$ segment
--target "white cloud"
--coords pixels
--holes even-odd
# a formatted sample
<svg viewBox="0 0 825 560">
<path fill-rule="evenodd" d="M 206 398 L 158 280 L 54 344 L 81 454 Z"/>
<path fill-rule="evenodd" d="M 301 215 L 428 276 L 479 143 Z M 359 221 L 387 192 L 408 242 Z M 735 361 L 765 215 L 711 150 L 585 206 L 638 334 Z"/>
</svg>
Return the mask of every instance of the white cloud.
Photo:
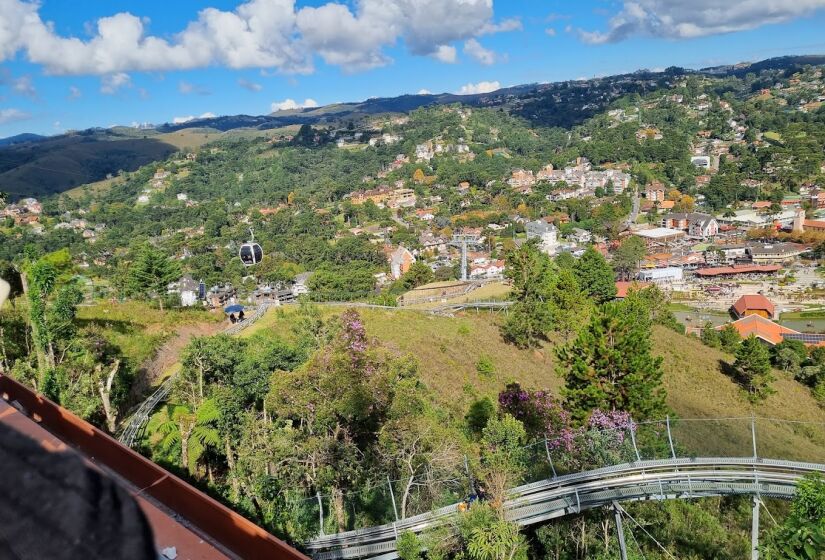
<svg viewBox="0 0 825 560">
<path fill-rule="evenodd" d="M 519 18 L 508 18 L 496 24 L 492 23 L 488 23 L 483 26 L 478 35 L 490 34 L 502 32 L 509 32 L 523 29 L 522 23 Z"/>
<path fill-rule="evenodd" d="M 496 55 L 494 51 L 484 48 L 476 39 L 472 38 L 464 43 L 463 51 L 478 62 L 484 65 L 491 65 L 495 63 L 496 59 Z"/>
<path fill-rule="evenodd" d="M 248 90 L 252 92 L 260 92 L 264 87 L 260 84 L 252 82 L 243 78 L 238 79 L 238 84 L 243 88 Z"/>
<path fill-rule="evenodd" d="M 211 112 L 207 112 L 197 116 L 192 115 L 183 117 L 175 117 L 171 120 L 173 124 L 183 124 L 194 120 L 199 119 L 215 118 L 215 114 Z"/>
<path fill-rule="evenodd" d="M 551 37 L 555 37 L 557 33 L 556 29 L 551 27 L 549 27 L 545 29 L 545 34 Z"/>
<path fill-rule="evenodd" d="M 32 117 L 30 114 L 15 108 L 8 108 L 6 109 L 0 109 L 0 124 L 5 124 L 17 121 L 26 120 Z"/>
<path fill-rule="evenodd" d="M 416 93 L 419 95 L 431 95 L 432 93 L 430 90 L 426 89 L 421 89 Z"/>
<path fill-rule="evenodd" d="M 178 85 L 178 90 L 181 94 L 186 95 L 192 94 L 203 95 L 209 95 L 212 93 L 207 87 L 181 80 Z"/>
<path fill-rule="evenodd" d="M 485 34 L 511 31 L 522 27 L 518 18 L 493 23 L 493 0 L 360 0 L 351 4 L 330 0 L 317 6 L 296 7 L 294 0 L 248 0 L 232 10 L 204 8 L 180 31 L 163 36 L 147 35 L 147 19 L 124 12 L 101 18 L 89 26 L 91 38 L 85 39 L 57 34 L 55 25 L 40 18 L 40 2 L 24 0 L 0 0 L 0 63 L 22 52 L 30 62 L 43 66 L 46 73 L 65 75 L 110 75 L 138 71 L 184 70 L 215 65 L 237 68 L 263 68 L 289 73 L 308 73 L 313 71 L 313 57 L 319 55 L 326 63 L 340 66 L 346 71 L 357 71 L 390 63 L 384 49 L 402 42 L 412 54 L 450 60 L 443 47 Z"/>
<path fill-rule="evenodd" d="M 609 20 L 606 31 L 593 31 L 579 30 L 579 37 L 587 43 L 601 44 L 620 41 L 638 35 L 675 39 L 683 39 L 752 29 L 766 24 L 779 23 L 811 14 L 819 9 L 825 8 L 825 0 L 796 0 L 788 1 L 766 0 L 745 0 L 734 2 L 723 0 L 696 0 L 689 2 L 678 0 L 624 0 L 622 9 Z"/>
<path fill-rule="evenodd" d="M 70 86 L 69 88 L 69 92 L 68 99 L 73 100 L 80 98 L 82 96 L 82 92 L 78 87 L 74 86 Z"/>
<path fill-rule="evenodd" d="M 13 80 L 12 88 L 15 93 L 28 97 L 35 98 L 37 97 L 37 92 L 30 75 L 25 75 Z"/>
<path fill-rule="evenodd" d="M 299 103 L 292 99 L 289 98 L 279 102 L 273 102 L 271 105 L 271 112 L 285 111 L 306 108 L 311 108 L 318 107 L 318 103 L 313 99 L 309 98 L 305 99 L 303 103 Z"/>
<path fill-rule="evenodd" d="M 461 87 L 457 93 L 459 95 L 465 95 L 489 93 L 497 90 L 501 88 L 501 85 L 499 81 L 482 81 L 477 83 L 468 83 Z"/>
<path fill-rule="evenodd" d="M 440 45 L 431 55 L 432 57 L 441 62 L 451 64 L 457 62 L 457 51 L 454 46 L 446 45 Z"/>
<path fill-rule="evenodd" d="M 129 75 L 122 72 L 113 74 L 102 76 L 100 92 L 104 94 L 111 95 L 115 93 L 120 89 L 126 87 L 131 87 L 131 79 Z"/>
</svg>

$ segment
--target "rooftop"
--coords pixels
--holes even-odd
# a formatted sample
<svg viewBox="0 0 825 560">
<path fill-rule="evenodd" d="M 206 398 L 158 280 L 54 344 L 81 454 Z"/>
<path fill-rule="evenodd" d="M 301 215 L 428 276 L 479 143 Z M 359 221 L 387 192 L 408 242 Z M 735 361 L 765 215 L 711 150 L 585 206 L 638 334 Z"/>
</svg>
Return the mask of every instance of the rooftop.
<svg viewBox="0 0 825 560">
<path fill-rule="evenodd" d="M 785 334 L 799 334 L 798 332 L 767 319 L 757 315 L 750 315 L 730 323 L 738 332 L 743 339 L 753 335 L 772 345 L 781 343 Z M 725 326 L 716 327 L 718 331 Z"/>
<path fill-rule="evenodd" d="M 704 268 L 696 270 L 696 275 L 700 276 L 709 277 L 728 275 L 752 273 L 774 273 L 779 271 L 781 267 L 777 265 L 742 265 L 744 266 L 714 267 Z"/>
<path fill-rule="evenodd" d="M 748 310 L 762 310 L 767 311 L 770 316 L 774 316 L 775 312 L 775 306 L 764 296 L 760 294 L 748 294 L 740 297 L 732 306 L 736 313 L 741 316 Z"/>
<path fill-rule="evenodd" d="M 683 236 L 685 234 L 680 230 L 675 229 L 658 227 L 634 232 L 637 235 L 651 239 L 663 239 L 673 237 Z"/>
</svg>

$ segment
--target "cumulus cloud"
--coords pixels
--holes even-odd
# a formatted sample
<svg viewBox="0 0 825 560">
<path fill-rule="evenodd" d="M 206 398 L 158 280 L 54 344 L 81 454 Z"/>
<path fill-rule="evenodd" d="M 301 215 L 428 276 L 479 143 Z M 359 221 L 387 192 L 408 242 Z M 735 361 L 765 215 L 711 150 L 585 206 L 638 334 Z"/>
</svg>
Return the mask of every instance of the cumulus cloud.
<svg viewBox="0 0 825 560">
<path fill-rule="evenodd" d="M 0 109 L 0 124 L 5 124 L 18 121 L 25 120 L 32 118 L 30 114 L 24 111 L 14 108 L 8 108 L 4 109 Z"/>
<path fill-rule="evenodd" d="M 313 99 L 309 98 L 305 99 L 303 103 L 299 103 L 292 99 L 288 98 L 279 102 L 273 102 L 271 105 L 271 112 L 285 111 L 298 109 L 318 107 L 318 103 Z"/>
<path fill-rule="evenodd" d="M 545 29 L 545 34 L 551 37 L 552 37 L 556 36 L 557 32 L 555 28 L 549 27 Z"/>
<path fill-rule="evenodd" d="M 209 95 L 212 93 L 207 87 L 181 80 L 178 85 L 178 90 L 181 94 L 186 95 L 192 94 L 203 95 Z"/>
<path fill-rule="evenodd" d="M 263 88 L 262 84 L 255 83 L 242 78 L 238 80 L 238 84 L 243 88 L 248 90 L 252 92 L 260 92 Z"/>
<path fill-rule="evenodd" d="M 478 62 L 484 65 L 491 65 L 495 63 L 496 59 L 496 55 L 494 51 L 485 48 L 475 39 L 473 38 L 468 40 L 464 44 L 464 53 L 468 55 Z"/>
<path fill-rule="evenodd" d="M 500 81 L 482 81 L 474 84 L 470 83 L 466 84 L 460 88 L 457 94 L 462 95 L 481 94 L 493 92 L 501 88 Z"/>
<path fill-rule="evenodd" d="M 230 11 L 210 7 L 203 9 L 182 30 L 163 37 L 146 34 L 146 19 L 124 12 L 101 18 L 90 25 L 90 39 L 59 35 L 53 24 L 40 18 L 40 3 L 23 0 L 0 0 L 0 62 L 23 52 L 30 62 L 41 65 L 47 73 L 65 75 L 110 75 L 138 71 L 182 70 L 217 65 L 233 68 L 264 68 L 290 73 L 310 73 L 313 69 L 313 56 L 320 56 L 326 63 L 340 66 L 347 71 L 358 71 L 391 62 L 383 50 L 401 42 L 413 55 L 432 56 L 449 62 L 449 53 L 444 48 L 455 42 L 486 34 L 521 29 L 521 22 L 515 18 L 493 23 L 493 0 L 360 0 L 352 5 L 330 0 L 317 6 L 296 7 L 294 0 L 248 0 Z"/>
<path fill-rule="evenodd" d="M 73 100 L 80 98 L 82 96 L 82 92 L 78 87 L 74 86 L 70 86 L 69 89 L 68 99 Z"/>
<path fill-rule="evenodd" d="M 431 95 L 432 93 L 430 90 L 426 89 L 421 89 L 416 93 L 419 95 Z"/>
<path fill-rule="evenodd" d="M 183 124 L 194 120 L 201 119 L 213 118 L 217 115 L 211 112 L 207 112 L 197 116 L 193 116 L 193 115 L 181 117 L 174 117 L 172 121 L 173 124 Z"/>
<path fill-rule="evenodd" d="M 129 75 L 122 72 L 117 73 L 104 76 L 101 80 L 101 85 L 100 90 L 102 94 L 112 95 L 122 88 L 127 87 L 131 87 L 131 79 Z"/>
<path fill-rule="evenodd" d="M 746 0 L 735 2 L 724 0 L 696 0 L 690 3 L 679 0 L 625 0 L 621 10 L 609 19 L 606 31 L 596 31 L 578 30 L 579 36 L 585 42 L 596 44 L 615 42 L 637 35 L 675 39 L 685 39 L 752 29 L 766 24 L 779 23 L 810 14 L 825 7 L 825 0 L 797 0 L 780 2 L 773 0 Z"/>
</svg>

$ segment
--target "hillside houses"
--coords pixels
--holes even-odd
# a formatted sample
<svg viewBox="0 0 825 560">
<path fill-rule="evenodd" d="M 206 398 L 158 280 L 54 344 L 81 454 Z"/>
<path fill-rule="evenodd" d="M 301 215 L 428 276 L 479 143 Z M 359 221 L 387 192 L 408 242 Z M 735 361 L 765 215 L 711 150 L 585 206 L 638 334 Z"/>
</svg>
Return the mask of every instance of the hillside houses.
<svg viewBox="0 0 825 560">
<path fill-rule="evenodd" d="M 580 187 L 591 194 L 600 188 L 605 190 L 612 184 L 612 191 L 617 194 L 621 193 L 629 187 L 631 178 L 629 173 L 616 169 L 608 169 L 600 171 L 593 171 L 586 160 L 580 159 L 575 166 L 557 170 L 548 165 L 540 170 L 536 178 L 552 185 L 564 182 L 571 188 Z M 518 176 L 523 178 L 532 177 L 531 171 L 528 176 Z M 511 180 L 516 179 L 515 171 Z"/>
<path fill-rule="evenodd" d="M 42 213 L 42 205 L 36 198 L 25 198 L 16 203 L 7 205 L 2 211 L 2 216 L 9 217 L 13 219 L 16 225 L 22 225 L 33 224 L 39 221 L 40 214 Z"/>
<path fill-rule="evenodd" d="M 406 188 L 392 188 L 387 185 L 382 185 L 374 189 L 352 192 L 348 196 L 353 205 L 360 205 L 370 200 L 378 206 L 382 208 L 387 207 L 395 209 L 400 208 L 406 208 L 415 206 L 417 200 L 417 196 L 414 190 Z"/>
<path fill-rule="evenodd" d="M 719 225 L 716 219 L 710 214 L 696 213 L 672 213 L 664 216 L 661 223 L 662 227 L 681 230 L 685 232 L 691 237 L 706 238 L 716 236 L 719 232 Z"/>
</svg>

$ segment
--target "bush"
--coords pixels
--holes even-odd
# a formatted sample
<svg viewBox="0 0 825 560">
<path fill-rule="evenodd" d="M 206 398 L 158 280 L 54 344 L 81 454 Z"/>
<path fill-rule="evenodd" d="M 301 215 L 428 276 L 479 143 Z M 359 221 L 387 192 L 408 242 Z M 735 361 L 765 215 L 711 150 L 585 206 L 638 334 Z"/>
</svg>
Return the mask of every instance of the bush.
<svg viewBox="0 0 825 560">
<path fill-rule="evenodd" d="M 476 364 L 476 369 L 479 374 L 483 377 L 492 377 L 495 373 L 495 365 L 491 357 L 487 355 L 482 355 L 479 359 Z"/>
<path fill-rule="evenodd" d="M 479 437 L 487 425 L 490 419 L 495 413 L 495 406 L 489 397 L 484 398 L 474 401 L 471 405 L 465 417 L 465 421 L 471 433 Z"/>
<path fill-rule="evenodd" d="M 406 531 L 400 534 L 396 542 L 396 547 L 398 554 L 399 560 L 416 560 L 420 558 L 422 546 L 420 540 L 416 534 L 410 531 Z"/>
</svg>

